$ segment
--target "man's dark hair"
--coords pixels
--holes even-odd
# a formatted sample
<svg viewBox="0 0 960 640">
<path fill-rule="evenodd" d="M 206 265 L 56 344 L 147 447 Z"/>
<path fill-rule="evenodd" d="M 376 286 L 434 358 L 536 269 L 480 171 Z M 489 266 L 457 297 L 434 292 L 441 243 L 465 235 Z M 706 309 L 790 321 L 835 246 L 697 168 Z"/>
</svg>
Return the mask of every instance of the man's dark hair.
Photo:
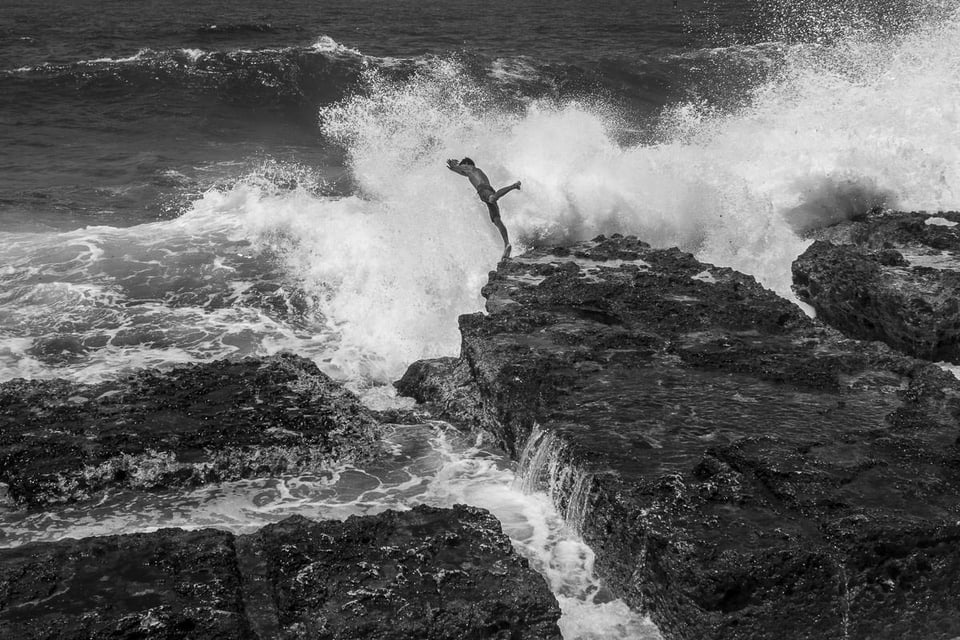
<svg viewBox="0 0 960 640">
<path fill-rule="evenodd" d="M 464 157 L 459 163 L 461 165 L 466 165 L 475 166 L 475 164 L 473 160 L 468 157 Z"/>
</svg>

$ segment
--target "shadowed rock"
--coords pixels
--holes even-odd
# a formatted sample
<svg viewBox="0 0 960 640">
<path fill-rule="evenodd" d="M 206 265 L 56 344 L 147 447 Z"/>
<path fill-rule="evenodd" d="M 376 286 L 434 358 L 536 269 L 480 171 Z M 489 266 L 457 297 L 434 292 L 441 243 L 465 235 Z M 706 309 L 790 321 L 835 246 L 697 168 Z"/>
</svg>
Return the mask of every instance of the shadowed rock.
<svg viewBox="0 0 960 640">
<path fill-rule="evenodd" d="M 957 227 L 960 214 L 948 213 L 934 216 L 920 213 L 872 213 L 862 222 L 844 224 L 819 233 L 826 240 L 818 240 L 793 263 L 794 289 L 798 296 L 816 309 L 819 318 L 852 337 L 883 342 L 910 355 L 935 361 L 960 362 L 960 233 Z"/>
<path fill-rule="evenodd" d="M 937 367 L 896 354 L 881 344 L 852 341 L 806 317 L 800 310 L 741 273 L 700 263 L 680 250 L 655 250 L 635 239 L 615 236 L 566 248 L 542 249 L 500 264 L 483 291 L 489 313 L 461 316 L 461 357 L 413 364 L 397 387 L 453 419 L 487 430 L 516 458 L 523 459 L 528 477 L 552 488 L 555 499 L 597 554 L 597 569 L 615 593 L 651 615 L 666 637 L 702 640 L 725 638 L 948 638 L 960 634 L 953 593 L 960 589 L 960 456 L 957 445 L 960 384 Z"/>
<path fill-rule="evenodd" d="M 66 540 L 55 543 L 34 543 L 0 551 L 0 637 L 25 640 L 73 639 L 180 638 L 243 640 L 256 638 L 245 615 L 233 534 L 211 530 L 191 531 L 164 529 L 153 533 Z"/>
<path fill-rule="evenodd" d="M 378 426 L 354 396 L 325 375 L 310 361 L 290 354 L 266 358 L 196 364 L 165 371 L 146 370 L 122 380 L 93 385 L 78 384 L 60 380 L 37 381 L 15 380 L 0 385 L 0 488 L 8 504 L 32 506 L 83 499 L 109 488 L 150 489 L 194 485 L 249 477 L 317 471 L 333 463 L 366 459 L 378 452 Z"/>
<path fill-rule="evenodd" d="M 394 639 L 529 638 L 559 640 L 559 609 L 543 578 L 518 557 L 493 516 L 482 510 L 459 505 L 450 510 L 422 506 L 407 512 L 350 518 L 345 522 L 315 522 L 296 516 L 244 537 L 214 530 L 186 531 L 171 528 L 151 533 L 30 544 L 0 551 L 0 637 L 28 640 L 44 638 L 179 639 L 379 638 Z"/>
<path fill-rule="evenodd" d="M 508 538 L 501 531 L 499 521 L 482 509 L 456 505 L 453 511 L 422 506 L 408 512 L 387 512 L 377 516 L 353 517 L 344 522 L 314 522 L 294 517 L 241 540 L 241 548 L 259 560 L 275 595 L 275 610 L 261 617 L 261 628 L 281 628 L 283 637 L 376 638 L 559 638 L 559 609 L 543 578 L 529 568 L 527 561 L 516 555 Z"/>
</svg>

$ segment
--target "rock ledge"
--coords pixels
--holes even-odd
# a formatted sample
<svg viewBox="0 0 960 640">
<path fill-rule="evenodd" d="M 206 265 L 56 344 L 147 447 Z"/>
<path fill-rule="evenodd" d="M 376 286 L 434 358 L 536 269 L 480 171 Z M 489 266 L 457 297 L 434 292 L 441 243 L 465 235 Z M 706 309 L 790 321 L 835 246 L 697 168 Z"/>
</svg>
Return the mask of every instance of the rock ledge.
<svg viewBox="0 0 960 640">
<path fill-rule="evenodd" d="M 540 249 L 500 264 L 484 290 L 488 313 L 461 316 L 461 357 L 414 364 L 397 387 L 443 414 L 489 432 L 546 487 L 597 554 L 597 569 L 615 593 L 652 616 L 666 637 L 690 639 L 951 638 L 960 633 L 954 597 L 960 588 L 960 427 L 960 383 L 939 368 L 898 354 L 881 344 L 853 341 L 822 325 L 743 274 L 699 262 L 679 250 L 655 250 L 636 239 L 615 236 L 567 247 Z"/>
</svg>

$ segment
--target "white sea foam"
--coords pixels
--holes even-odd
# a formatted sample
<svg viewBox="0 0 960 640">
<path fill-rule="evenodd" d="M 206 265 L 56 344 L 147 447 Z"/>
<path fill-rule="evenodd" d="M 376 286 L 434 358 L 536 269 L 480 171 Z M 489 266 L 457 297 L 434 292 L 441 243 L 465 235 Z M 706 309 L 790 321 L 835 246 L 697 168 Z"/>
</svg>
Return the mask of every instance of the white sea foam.
<svg viewBox="0 0 960 640">
<path fill-rule="evenodd" d="M 475 237 L 485 237 L 482 221 L 452 207 L 445 213 L 441 204 L 411 197 L 384 202 L 354 196 L 342 198 L 319 197 L 303 190 L 270 195 L 258 186 L 243 185 L 226 192 L 209 192 L 187 217 L 211 219 L 234 218 L 243 237 L 254 243 L 254 248 L 280 255 L 298 283 L 313 296 L 322 326 L 316 328 L 332 339 L 331 347 L 320 359 L 324 368 L 341 378 L 388 382 L 400 374 L 404 366 L 416 358 L 450 354 L 458 340 L 456 315 L 481 308 L 480 289 L 489 268 L 495 263 L 498 248 L 493 242 L 484 247 Z"/>
<path fill-rule="evenodd" d="M 658 246 L 678 245 L 703 259 L 755 275 L 764 285 L 790 297 L 790 263 L 806 246 L 797 231 L 833 222 L 877 205 L 936 210 L 960 206 L 960 111 L 960 84 L 946 81 L 960 64 L 955 42 L 960 36 L 960 21 L 954 16 L 914 32 L 881 41 L 851 37 L 831 45 L 789 47 L 781 71 L 746 97 L 748 105 L 735 114 L 716 114 L 698 104 L 674 105 L 662 118 L 663 143 L 627 146 L 616 143 L 619 122 L 601 109 L 581 103 L 534 102 L 521 112 L 504 112 L 451 61 L 435 61 L 406 82 L 396 85 L 371 71 L 366 92 L 320 113 L 322 130 L 347 148 L 358 195 L 333 202 L 274 207 L 265 227 L 285 228 L 298 242 L 287 245 L 291 268 L 322 289 L 342 339 L 344 364 L 367 350 L 383 358 L 380 374 L 397 373 L 409 358 L 456 351 L 455 316 L 481 307 L 474 293 L 497 257 L 497 235 L 465 180 L 441 169 L 446 158 L 471 155 L 498 186 L 520 178 L 524 188 L 501 201 L 504 219 L 518 245 L 586 239 L 600 233 L 631 232 Z M 310 209 L 318 222 L 305 223 Z"/>
<path fill-rule="evenodd" d="M 454 353 L 458 339 L 456 316 L 483 308 L 479 291 L 500 252 L 474 202 L 460 210 L 427 200 L 425 216 L 417 199 L 384 202 L 357 196 L 338 198 L 319 195 L 325 188 L 317 175 L 301 166 L 265 162 L 240 182 L 207 191 L 178 219 L 124 229 L 94 227 L 58 234 L 3 234 L 6 266 L 0 274 L 4 287 L 0 302 L 0 346 L 7 355 L 0 357 L 0 378 L 64 376 L 92 382 L 132 368 L 236 355 L 263 355 L 289 349 L 313 358 L 328 372 L 358 388 L 393 381 L 413 359 Z"/>
<path fill-rule="evenodd" d="M 151 49 L 141 49 L 134 55 L 116 58 L 104 57 L 88 60 L 82 60 L 77 64 L 93 64 L 116 63 L 126 63 L 138 61 L 153 53 Z"/>
<path fill-rule="evenodd" d="M 786 46 L 780 70 L 743 99 L 746 106 L 734 113 L 717 113 L 697 103 L 673 105 L 659 121 L 663 141 L 655 145 L 618 144 L 620 121 L 595 103 L 534 101 L 521 110 L 503 110 L 454 61 L 432 60 L 405 82 L 393 83 L 371 70 L 363 92 L 321 112 L 321 130 L 346 148 L 357 192 L 347 197 L 331 197 L 311 172 L 282 165 L 260 167 L 244 180 L 203 193 L 180 219 L 124 231 L 99 228 L 48 238 L 9 237 L 6 284 L 32 286 L 37 278 L 110 287 L 185 278 L 179 290 L 157 285 L 159 304 L 197 307 L 196 317 L 221 330 L 205 302 L 186 303 L 193 288 L 243 305 L 242 285 L 257 274 L 229 272 L 238 265 L 265 259 L 282 272 L 268 277 L 302 303 L 297 327 L 284 325 L 290 318 L 256 314 L 236 320 L 243 348 L 171 345 L 203 358 L 232 352 L 263 353 L 290 347 L 315 358 L 327 371 L 361 386 L 394 380 L 416 358 L 456 354 L 459 343 L 456 316 L 483 309 L 479 291 L 500 255 L 500 239 L 468 182 L 444 168 L 446 158 L 472 156 L 498 186 L 520 179 L 524 188 L 500 201 L 518 255 L 527 244 L 585 239 L 600 233 L 632 233 L 657 246 L 677 245 L 710 262 L 747 272 L 783 295 L 790 296 L 790 262 L 807 246 L 797 233 L 879 205 L 932 210 L 960 208 L 960 84 L 952 81 L 960 64 L 960 20 L 955 13 L 902 35 L 861 37 L 855 29 L 828 44 Z M 340 44 L 321 38 L 317 47 L 336 50 Z M 7 332 L 11 340 L 24 337 L 20 330 Z M 39 306 L 36 314 L 64 310 Z"/>
<path fill-rule="evenodd" d="M 530 59 L 523 57 L 518 58 L 498 58 L 493 61 L 489 73 L 490 76 L 502 82 L 529 81 L 534 81 L 540 79 L 540 73 Z"/>
<path fill-rule="evenodd" d="M 791 260 L 806 246 L 796 231 L 836 221 L 875 206 L 938 209 L 960 206 L 960 111 L 960 84 L 950 81 L 960 63 L 955 43 L 960 37 L 960 20 L 954 15 L 912 32 L 879 40 L 847 27 L 845 38 L 828 45 L 790 46 L 778 74 L 743 98 L 747 106 L 733 114 L 718 114 L 698 104 L 678 104 L 664 113 L 661 145 L 623 146 L 616 143 L 619 122 L 597 108 L 579 103 L 534 103 L 521 113 L 506 113 L 491 107 L 485 94 L 450 62 L 437 62 L 406 83 L 396 86 L 371 73 L 368 92 L 320 114 L 324 130 L 347 146 L 363 198 L 388 210 L 409 210 L 416 201 L 416 218 L 433 227 L 453 210 L 477 210 L 469 188 L 455 176 L 437 172 L 446 157 L 472 156 L 498 185 L 519 178 L 525 187 L 502 201 L 507 227 L 524 242 L 567 241 L 613 232 L 632 232 L 659 246 L 680 245 L 704 259 L 751 273 L 772 289 L 789 296 Z"/>
<path fill-rule="evenodd" d="M 0 273 L 0 381 L 16 377 L 67 377 L 83 381 L 97 381 L 134 368 L 208 359 L 230 355 L 264 355 L 283 349 L 306 349 L 316 342 L 310 332 L 312 312 L 309 301 L 290 281 L 263 274 L 270 269 L 270 259 L 252 249 L 249 241 L 231 239 L 236 232 L 230 218 L 189 218 L 129 228 L 93 227 L 60 234 L 2 233 L 6 266 Z"/>
<path fill-rule="evenodd" d="M 314 43 L 311 48 L 319 52 L 339 54 L 345 54 L 359 56 L 363 57 L 363 54 L 357 50 L 343 45 L 339 43 L 332 38 L 326 35 L 321 35 Z"/>
<path fill-rule="evenodd" d="M 189 58 L 191 62 L 196 62 L 202 57 L 208 53 L 203 50 L 194 48 L 182 48 L 180 51 Z"/>
<path fill-rule="evenodd" d="M 960 379 L 960 365 L 948 362 L 938 362 L 934 364 L 936 364 L 945 370 L 951 373 L 956 378 Z"/>
<path fill-rule="evenodd" d="M 594 554 L 564 522 L 547 495 L 519 491 L 513 465 L 499 453 L 484 447 L 482 443 L 439 425 L 398 426 L 385 438 L 394 455 L 362 469 L 344 465 L 321 476 L 248 480 L 205 488 L 188 493 L 115 494 L 94 505 L 54 507 L 42 513 L 25 515 L 0 513 L 0 546 L 11 546 L 31 541 L 149 531 L 172 526 L 194 529 L 210 526 L 245 534 L 295 513 L 317 519 L 344 519 L 352 515 L 376 514 L 387 509 L 407 509 L 420 504 L 448 507 L 460 503 L 486 508 L 497 517 L 516 548 L 548 582 L 562 609 L 560 624 L 565 640 L 659 640 L 659 632 L 649 620 L 632 612 L 622 601 L 611 598 L 594 574 Z"/>
</svg>

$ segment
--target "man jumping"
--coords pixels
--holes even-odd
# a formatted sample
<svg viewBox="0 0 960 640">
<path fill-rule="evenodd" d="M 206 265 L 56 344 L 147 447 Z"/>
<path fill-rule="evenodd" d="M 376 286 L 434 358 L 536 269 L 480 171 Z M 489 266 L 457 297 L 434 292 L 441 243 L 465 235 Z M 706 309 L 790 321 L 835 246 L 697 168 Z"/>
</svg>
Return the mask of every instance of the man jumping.
<svg viewBox="0 0 960 640">
<path fill-rule="evenodd" d="M 522 182 L 518 181 L 498 190 L 494 190 L 484 172 L 477 168 L 471 158 L 464 158 L 459 161 L 453 159 L 447 160 L 447 165 L 450 170 L 467 177 L 476 189 L 481 200 L 487 204 L 491 220 L 500 232 L 504 242 L 504 252 L 501 259 L 509 258 L 512 248 L 508 239 L 508 233 L 500 218 L 500 211 L 496 201 L 514 189 L 520 190 Z"/>
</svg>

